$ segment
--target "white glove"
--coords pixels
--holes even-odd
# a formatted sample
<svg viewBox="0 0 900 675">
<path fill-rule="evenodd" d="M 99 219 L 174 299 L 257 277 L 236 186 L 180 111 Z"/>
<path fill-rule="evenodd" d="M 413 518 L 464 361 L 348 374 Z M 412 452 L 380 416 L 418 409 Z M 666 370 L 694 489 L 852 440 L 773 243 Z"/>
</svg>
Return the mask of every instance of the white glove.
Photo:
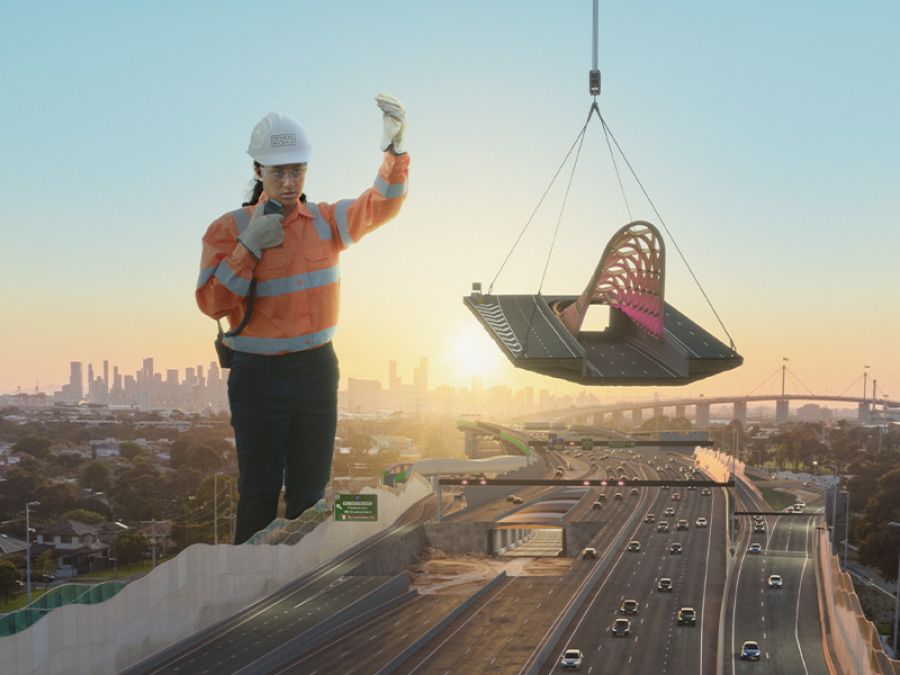
<svg viewBox="0 0 900 675">
<path fill-rule="evenodd" d="M 284 233 L 282 223 L 283 215 L 274 213 L 268 215 L 264 215 L 264 203 L 258 203 L 248 226 L 237 240 L 246 247 L 257 259 L 261 258 L 263 250 L 277 246 L 284 242 Z"/>
<path fill-rule="evenodd" d="M 392 151 L 396 154 L 404 154 L 403 139 L 406 121 L 406 112 L 401 102 L 392 96 L 381 93 L 375 99 L 377 104 L 384 114 L 383 122 L 384 126 L 383 136 L 380 147 L 382 151 L 386 151 L 393 146 Z"/>
</svg>

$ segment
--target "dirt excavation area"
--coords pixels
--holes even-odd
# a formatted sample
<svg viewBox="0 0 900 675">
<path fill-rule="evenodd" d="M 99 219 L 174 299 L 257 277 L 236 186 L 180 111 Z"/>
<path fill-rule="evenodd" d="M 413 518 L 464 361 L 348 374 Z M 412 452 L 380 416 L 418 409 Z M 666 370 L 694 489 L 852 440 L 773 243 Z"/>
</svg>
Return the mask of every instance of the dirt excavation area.
<svg viewBox="0 0 900 675">
<path fill-rule="evenodd" d="M 561 576 L 571 565 L 574 560 L 566 558 L 513 558 L 466 556 L 449 556 L 436 549 L 424 549 L 417 562 L 408 568 L 414 586 L 420 594 L 450 594 L 469 595 L 504 571 L 509 576 Z"/>
</svg>

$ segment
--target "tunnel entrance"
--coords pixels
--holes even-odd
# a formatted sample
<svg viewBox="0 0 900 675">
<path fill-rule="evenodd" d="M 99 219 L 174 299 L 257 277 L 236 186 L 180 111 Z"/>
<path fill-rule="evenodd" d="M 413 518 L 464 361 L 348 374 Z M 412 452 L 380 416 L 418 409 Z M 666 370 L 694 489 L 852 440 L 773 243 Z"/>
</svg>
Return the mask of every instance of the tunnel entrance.
<svg viewBox="0 0 900 675">
<path fill-rule="evenodd" d="M 564 529 L 560 527 L 523 524 L 496 527 L 491 531 L 492 543 L 491 549 L 496 556 L 513 557 L 560 557 L 565 550 L 565 536 Z"/>
</svg>

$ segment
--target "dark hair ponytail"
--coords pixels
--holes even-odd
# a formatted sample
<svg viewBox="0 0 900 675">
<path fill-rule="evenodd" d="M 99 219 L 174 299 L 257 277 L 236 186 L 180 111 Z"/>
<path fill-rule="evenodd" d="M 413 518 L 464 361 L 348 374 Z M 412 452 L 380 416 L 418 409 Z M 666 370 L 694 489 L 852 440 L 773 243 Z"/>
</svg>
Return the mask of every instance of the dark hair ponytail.
<svg viewBox="0 0 900 675">
<path fill-rule="evenodd" d="M 263 191 L 263 182 L 256 178 L 249 201 L 242 203 L 242 206 L 255 205 L 257 204 Z M 259 163 L 254 161 L 254 176 L 256 176 L 256 170 L 262 168 Z"/>
</svg>

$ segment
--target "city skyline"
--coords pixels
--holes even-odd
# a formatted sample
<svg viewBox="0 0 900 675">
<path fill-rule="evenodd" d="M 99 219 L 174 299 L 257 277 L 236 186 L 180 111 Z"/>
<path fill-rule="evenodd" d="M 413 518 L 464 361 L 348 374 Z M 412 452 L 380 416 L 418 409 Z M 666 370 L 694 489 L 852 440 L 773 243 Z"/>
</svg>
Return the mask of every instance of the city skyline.
<svg viewBox="0 0 900 675">
<path fill-rule="evenodd" d="M 9 290 L 1 339 L 0 391 L 63 385 L 69 359 L 120 364 L 131 373 L 148 352 L 164 365 L 209 363 L 216 326 L 194 302 L 203 232 L 214 219 L 240 205 L 253 167 L 245 152 L 252 126 L 269 111 L 283 110 L 299 118 L 315 149 L 305 184 L 310 200 L 335 202 L 368 189 L 380 162 L 381 119 L 372 97 L 382 90 L 398 97 L 408 110 L 409 194 L 400 216 L 341 255 L 342 310 L 334 342 L 344 378 L 384 379 L 383 362 L 426 354 L 432 381 L 466 387 L 475 374 L 485 383 L 576 395 L 583 387 L 516 370 L 461 304 L 475 281 L 489 286 L 588 114 L 592 16 L 590 3 L 459 2 L 441 8 L 402 0 L 391 7 L 402 23 L 402 57 L 384 41 L 384 9 L 365 3 L 282 3 L 277 11 L 285 25 L 341 25 L 340 32 L 304 31 L 304 53 L 329 55 L 292 70 L 260 67 L 253 41 L 221 47 L 221 36 L 259 20 L 256 9 L 234 2 L 178 7 L 178 22 L 164 5 L 87 2 L 53 11 L 25 3 L 4 8 L 5 25 L 18 26 L 0 45 L 0 55 L 16 65 L 5 82 L 10 99 L 30 102 L 27 116 L 12 106 L 0 111 L 0 124 L 7 132 L 0 177 L 10 197 L 2 226 L 8 262 L 0 272 L 0 285 Z M 892 186 L 900 182 L 900 135 L 893 132 L 900 110 L 894 70 L 900 4 L 866 1 L 857 3 L 765 2 L 748 5 L 603 5 L 599 26 L 600 110 L 666 222 L 665 299 L 720 339 L 726 338 L 675 249 L 682 250 L 745 360 L 740 368 L 684 387 L 591 389 L 599 399 L 749 392 L 768 380 L 787 355 L 800 380 L 813 391 L 840 393 L 860 376 L 866 363 L 885 391 L 900 396 L 900 316 L 892 299 L 900 232 L 893 222 Z M 633 218 L 661 224 L 620 160 L 621 190 L 600 125 L 591 124 L 561 218 L 569 165 L 554 185 L 495 283 L 497 293 L 577 294 L 584 288 L 612 233 Z M 295 63 L 297 46 L 281 41 L 269 47 L 274 63 Z M 163 60 L 158 35 L 172 35 Z M 233 95 L 252 82 L 255 96 Z"/>
</svg>

